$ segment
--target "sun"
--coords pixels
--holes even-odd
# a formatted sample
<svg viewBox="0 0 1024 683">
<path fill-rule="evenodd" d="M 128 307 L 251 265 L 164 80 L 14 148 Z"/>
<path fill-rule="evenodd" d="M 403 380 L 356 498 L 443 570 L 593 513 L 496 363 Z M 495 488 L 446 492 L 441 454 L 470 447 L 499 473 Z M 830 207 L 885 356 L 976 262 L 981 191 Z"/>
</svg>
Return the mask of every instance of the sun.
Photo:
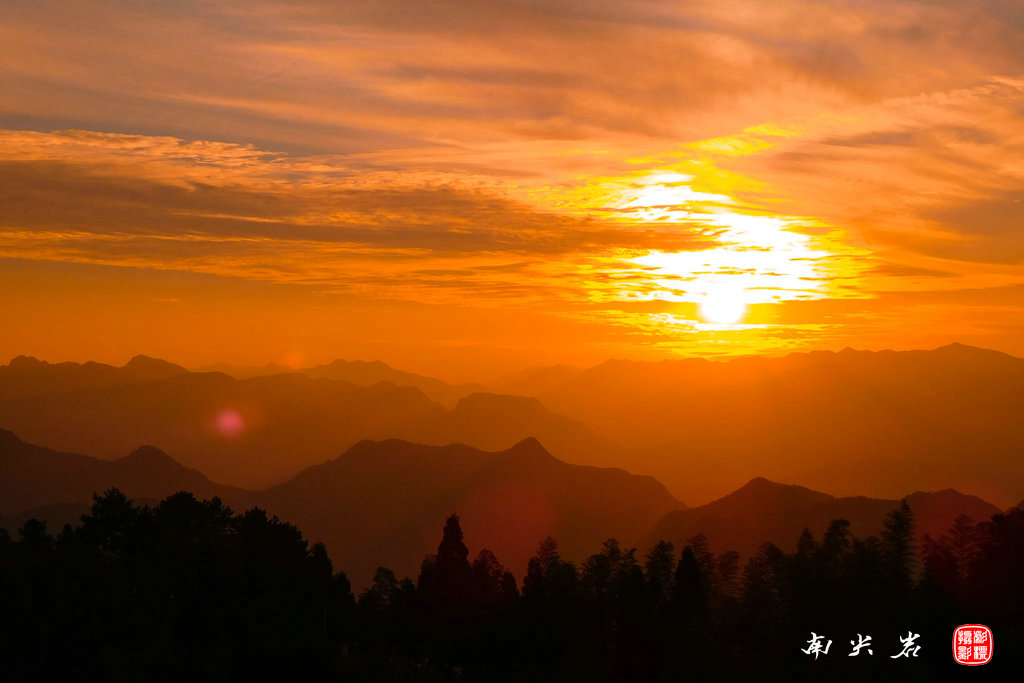
<svg viewBox="0 0 1024 683">
<path fill-rule="evenodd" d="M 745 293 L 741 290 L 722 289 L 710 292 L 702 299 L 699 305 L 701 315 L 707 322 L 725 326 L 734 325 L 740 322 L 746 314 L 747 304 Z"/>
</svg>

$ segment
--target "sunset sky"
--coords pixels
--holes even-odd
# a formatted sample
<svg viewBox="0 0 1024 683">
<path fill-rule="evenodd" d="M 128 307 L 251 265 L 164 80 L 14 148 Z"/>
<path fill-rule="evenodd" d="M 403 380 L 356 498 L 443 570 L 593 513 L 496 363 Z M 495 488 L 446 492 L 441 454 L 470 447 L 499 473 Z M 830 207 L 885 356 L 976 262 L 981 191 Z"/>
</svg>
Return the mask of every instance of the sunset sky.
<svg viewBox="0 0 1024 683">
<path fill-rule="evenodd" d="M 481 379 L 535 364 L 856 348 L 929 348 L 957 341 L 1024 355 L 1024 8 L 1020 0 L 536 1 L 96 1 L 6 0 L 0 14 L 0 363 L 19 353 L 54 361 L 92 359 L 120 364 L 139 352 L 194 366 L 221 361 L 310 365 L 340 357 L 373 359 L 455 380 Z"/>
</svg>

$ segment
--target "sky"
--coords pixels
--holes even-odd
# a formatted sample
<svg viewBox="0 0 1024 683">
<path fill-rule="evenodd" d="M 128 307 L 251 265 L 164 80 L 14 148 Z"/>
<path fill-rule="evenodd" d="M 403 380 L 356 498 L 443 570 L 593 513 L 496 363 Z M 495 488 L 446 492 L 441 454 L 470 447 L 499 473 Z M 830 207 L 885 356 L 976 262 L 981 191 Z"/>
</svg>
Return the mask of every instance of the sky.
<svg viewBox="0 0 1024 683">
<path fill-rule="evenodd" d="M 511 0 L 277 1 L 6 0 L 0 11 L 0 356 L 122 363 L 139 352 L 192 366 L 223 362 L 308 366 L 338 358 L 374 360 L 455 380 L 481 380 L 530 365 L 841 349 L 930 348 L 957 341 L 1024 355 L 1024 6 L 1019 0 L 729 0 L 699 1 Z"/>
</svg>

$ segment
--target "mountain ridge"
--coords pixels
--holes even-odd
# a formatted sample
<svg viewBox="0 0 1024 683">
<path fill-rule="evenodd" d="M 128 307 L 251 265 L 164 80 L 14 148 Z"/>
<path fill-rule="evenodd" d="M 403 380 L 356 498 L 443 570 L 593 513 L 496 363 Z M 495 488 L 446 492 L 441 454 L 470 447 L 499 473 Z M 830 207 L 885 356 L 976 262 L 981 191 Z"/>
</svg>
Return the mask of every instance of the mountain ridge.
<svg viewBox="0 0 1024 683">
<path fill-rule="evenodd" d="M 0 366 L 0 423 L 37 444 L 114 460 L 141 443 L 157 443 L 220 481 L 255 489 L 283 481 L 308 465 L 324 461 L 362 439 L 403 438 L 422 443 L 443 444 L 461 442 L 487 450 L 501 450 L 527 436 L 536 436 L 558 458 L 577 464 L 618 467 L 658 477 L 680 498 L 702 504 L 732 491 L 757 474 L 835 494 L 896 498 L 909 490 L 957 487 L 1007 507 L 1020 500 L 1024 487 L 1024 420 L 1024 359 L 958 343 L 926 351 L 799 351 L 780 357 L 741 357 L 724 361 L 695 358 L 655 361 L 612 360 L 567 376 L 559 386 L 526 398 L 484 391 L 467 394 L 445 408 L 417 388 L 379 381 L 370 386 L 288 373 L 238 380 L 220 373 L 193 373 L 143 356 L 126 364 L 171 376 L 135 382 L 129 373 L 99 363 L 69 364 L 74 373 L 106 373 L 99 386 L 60 385 L 58 393 L 41 393 L 12 380 L 10 366 Z M 13 375 L 54 374 L 52 364 L 19 356 Z M 373 369 L 385 363 L 362 363 Z"/>
<path fill-rule="evenodd" d="M 92 495 L 114 487 L 129 491 L 138 498 L 159 499 L 181 490 L 189 490 L 199 497 L 219 497 L 229 503 L 245 505 L 253 494 L 249 491 L 213 482 L 200 471 L 186 467 L 155 446 L 141 446 L 119 460 L 106 461 L 75 453 L 62 452 L 25 442 L 9 430 L 0 430 L 0 514 L 7 516 L 45 505 L 91 502 Z"/>
<path fill-rule="evenodd" d="M 613 468 L 574 465 L 556 458 L 534 437 L 525 438 L 505 450 L 490 452 L 460 444 L 424 445 L 400 439 L 362 440 L 330 460 L 307 468 L 286 482 L 255 492 L 217 485 L 200 472 L 183 467 L 158 447 L 143 446 L 114 461 L 101 461 L 76 454 L 62 453 L 25 443 L 9 430 L 0 429 L 0 501 L 4 501 L 4 526 L 44 514 L 57 524 L 72 523 L 87 509 L 91 494 L 115 486 L 135 500 L 157 500 L 184 489 L 203 499 L 216 495 L 237 510 L 258 506 L 298 526 L 310 540 L 324 542 L 337 562 L 359 583 L 368 581 L 377 565 L 415 576 L 421 558 L 433 551 L 441 524 L 452 511 L 460 513 L 468 542 L 491 549 L 518 576 L 541 539 L 550 534 L 559 541 L 564 558 L 580 561 L 610 536 L 645 552 L 656 540 L 670 540 L 680 549 L 695 533 L 704 533 L 715 551 L 735 550 L 748 557 L 766 540 L 789 550 L 805 526 L 819 536 L 833 519 L 848 519 L 852 533 L 860 537 L 879 533 L 884 518 L 900 501 L 862 496 L 838 497 L 800 486 L 757 477 L 712 503 L 688 509 L 655 479 Z M 904 497 L 914 513 L 918 535 L 942 536 L 959 513 L 980 521 L 1001 510 L 989 502 L 951 488 L 938 491 L 916 491 Z"/>
<path fill-rule="evenodd" d="M 550 533 L 560 540 L 566 557 L 580 556 L 613 534 L 637 539 L 664 512 L 682 505 L 657 480 L 616 469 L 574 465 L 556 458 L 532 437 L 501 451 L 487 451 L 458 444 L 434 446 L 394 439 L 360 442 L 335 459 L 301 472 L 291 480 L 256 494 L 256 503 L 295 523 L 313 538 L 323 541 L 358 580 L 367 580 L 379 563 L 400 573 L 416 575 L 419 561 L 436 547 L 437 531 L 451 512 L 459 511 L 466 535 L 493 550 L 502 562 L 521 575 L 538 542 Z M 382 505 L 377 487 L 384 478 L 391 486 L 386 505 Z"/>
<path fill-rule="evenodd" d="M 416 387 L 432 400 L 450 406 L 467 394 L 483 390 L 484 386 L 477 384 L 466 384 L 454 385 L 439 379 L 394 368 L 383 361 L 344 360 L 339 358 L 327 363 L 305 368 L 292 368 L 271 363 L 261 367 L 220 364 L 196 368 L 196 372 L 212 370 L 222 372 L 238 379 L 244 379 L 281 374 L 300 374 L 315 379 L 319 378 L 345 381 L 361 386 L 369 387 L 381 382 L 390 382 L 398 386 L 409 386 Z"/>
<path fill-rule="evenodd" d="M 927 351 L 820 351 L 796 353 L 777 358 L 747 357 L 721 361 L 690 359 L 655 361 L 608 361 L 585 371 L 537 397 L 552 411 L 593 426 L 598 435 L 627 447 L 629 469 L 654 474 L 683 499 L 704 503 L 734 490 L 754 476 L 761 475 L 839 494 L 863 493 L 889 499 L 916 488 L 935 489 L 957 486 L 1007 507 L 1024 493 L 1024 465 L 1019 456 L 1024 444 L 1024 359 L 958 343 Z M 704 474 L 699 485 L 688 475 L 695 470 Z"/>
<path fill-rule="evenodd" d="M 27 355 L 16 356 L 6 365 L 0 365 L 0 398 L 21 397 L 86 388 L 97 388 L 166 378 L 189 372 L 184 368 L 170 362 L 139 354 L 133 357 L 121 367 L 90 361 L 82 363 L 69 362 L 50 363 Z"/>
<path fill-rule="evenodd" d="M 439 445 L 461 442 L 487 450 L 504 449 L 528 436 L 538 437 L 562 459 L 590 464 L 614 464 L 618 449 L 579 423 L 549 412 L 534 398 L 476 394 L 464 397 L 450 410 L 429 399 L 419 388 L 382 381 L 369 386 L 293 373 L 237 379 L 224 374 L 183 372 L 156 379 L 98 386 L 73 386 L 63 391 L 0 398 L 0 423 L 32 442 L 63 451 L 76 452 L 112 461 L 143 443 L 156 443 L 176 454 L 183 464 L 200 469 L 219 481 L 253 490 L 284 481 L 310 465 L 322 462 L 363 439 L 403 438 L 417 442 Z"/>
<path fill-rule="evenodd" d="M 880 533 L 887 514 L 905 500 L 914 514 L 916 535 L 919 543 L 926 533 L 937 539 L 948 530 L 958 515 L 966 514 L 976 521 L 981 521 L 1002 510 L 978 497 L 951 489 L 934 492 L 916 491 L 900 499 L 886 499 L 863 496 L 833 496 L 798 485 L 778 483 L 762 477 L 756 477 L 735 491 L 710 503 L 668 513 L 654 525 L 644 539 L 648 545 L 660 540 L 670 540 L 679 547 L 698 533 L 703 533 L 716 550 L 735 550 L 743 557 L 750 557 L 763 542 L 771 541 L 787 552 L 795 548 L 799 536 L 805 527 L 819 538 L 833 520 L 847 519 L 852 534 L 861 538 Z"/>
</svg>

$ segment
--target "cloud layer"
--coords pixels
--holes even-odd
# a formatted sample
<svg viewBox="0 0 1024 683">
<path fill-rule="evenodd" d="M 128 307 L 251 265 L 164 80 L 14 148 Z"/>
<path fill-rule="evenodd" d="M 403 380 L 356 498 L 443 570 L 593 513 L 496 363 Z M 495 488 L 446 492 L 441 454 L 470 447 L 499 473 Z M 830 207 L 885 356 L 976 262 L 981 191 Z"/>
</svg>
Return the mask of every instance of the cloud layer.
<svg viewBox="0 0 1024 683">
<path fill-rule="evenodd" d="M 1024 272 L 1024 8 L 1014 0 L 707 2 L 479 1 L 142 3 L 132 2 L 15 2 L 4 4 L 0 42 L 0 262 L 132 267 L 157 279 L 184 272 L 303 288 L 308 301 L 332 300 L 340 307 L 401 302 L 447 310 L 503 308 L 509 316 L 548 315 L 567 348 L 584 344 L 602 354 L 629 355 L 633 349 L 711 354 L 839 344 L 905 346 L 964 339 L 1024 353 L 1018 342 Z M 709 290 L 740 286 L 752 307 L 744 326 L 709 330 L 696 307 Z M 499 344 L 480 330 L 459 343 Z M 448 343 L 420 328 L 425 343 Z"/>
</svg>

